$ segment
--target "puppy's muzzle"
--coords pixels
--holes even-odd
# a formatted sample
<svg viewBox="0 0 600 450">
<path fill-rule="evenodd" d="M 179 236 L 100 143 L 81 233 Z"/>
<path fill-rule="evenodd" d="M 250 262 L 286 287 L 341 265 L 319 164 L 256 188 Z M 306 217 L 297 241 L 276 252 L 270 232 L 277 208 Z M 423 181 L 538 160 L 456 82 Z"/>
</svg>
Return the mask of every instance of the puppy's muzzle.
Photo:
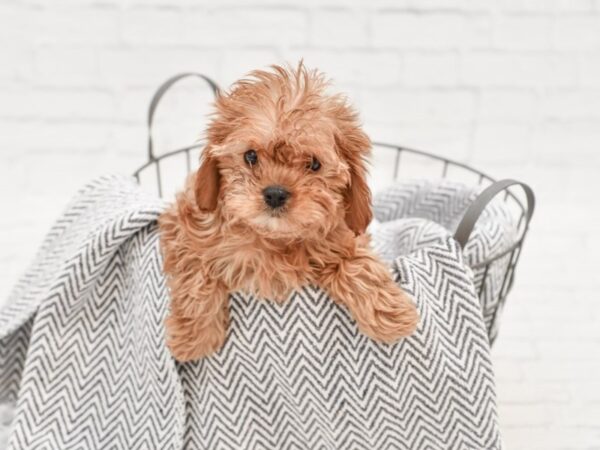
<svg viewBox="0 0 600 450">
<path fill-rule="evenodd" d="M 290 194 L 286 189 L 281 186 L 275 185 L 266 187 L 263 191 L 263 197 L 266 204 L 273 209 L 281 207 L 285 204 L 290 195 Z"/>
</svg>

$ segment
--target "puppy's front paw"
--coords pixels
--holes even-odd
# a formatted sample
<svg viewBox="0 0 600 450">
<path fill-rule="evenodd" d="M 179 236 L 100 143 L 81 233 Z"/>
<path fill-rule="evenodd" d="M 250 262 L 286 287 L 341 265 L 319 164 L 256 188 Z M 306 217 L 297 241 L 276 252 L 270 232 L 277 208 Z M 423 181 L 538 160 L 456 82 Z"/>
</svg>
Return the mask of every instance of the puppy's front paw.
<svg viewBox="0 0 600 450">
<path fill-rule="evenodd" d="M 391 281 L 372 289 L 372 298 L 363 302 L 356 317 L 360 330 L 373 339 L 381 342 L 392 343 L 403 337 L 411 335 L 417 327 L 419 320 L 418 312 L 412 300 L 397 284 Z"/>
<path fill-rule="evenodd" d="M 178 317 L 174 315 L 170 315 L 165 322 L 167 333 L 167 344 L 173 357 L 180 362 L 184 362 L 196 360 L 210 355 L 216 352 L 223 346 L 226 335 L 226 321 L 213 320 L 206 322 L 201 319 L 196 318 Z"/>
</svg>

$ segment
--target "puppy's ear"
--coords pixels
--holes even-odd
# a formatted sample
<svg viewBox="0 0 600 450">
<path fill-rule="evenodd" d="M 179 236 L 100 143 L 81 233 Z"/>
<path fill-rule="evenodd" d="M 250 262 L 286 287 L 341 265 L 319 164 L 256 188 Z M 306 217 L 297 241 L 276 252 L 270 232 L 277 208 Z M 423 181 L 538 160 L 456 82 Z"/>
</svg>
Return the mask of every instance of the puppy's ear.
<svg viewBox="0 0 600 450">
<path fill-rule="evenodd" d="M 346 211 L 345 216 L 345 220 L 349 228 L 357 234 L 363 234 L 372 218 L 371 201 L 371 193 L 367 183 L 367 171 L 365 158 L 370 154 L 370 140 L 358 125 L 354 124 L 341 128 L 339 133 L 336 134 L 335 139 L 338 149 L 345 159 L 349 166 L 350 174 L 350 181 L 344 194 Z"/>
<path fill-rule="evenodd" d="M 216 209 L 220 183 L 220 175 L 218 169 L 216 158 L 210 154 L 209 146 L 203 150 L 203 159 L 201 165 L 196 174 L 194 189 L 196 202 L 201 211 L 213 211 Z"/>
</svg>

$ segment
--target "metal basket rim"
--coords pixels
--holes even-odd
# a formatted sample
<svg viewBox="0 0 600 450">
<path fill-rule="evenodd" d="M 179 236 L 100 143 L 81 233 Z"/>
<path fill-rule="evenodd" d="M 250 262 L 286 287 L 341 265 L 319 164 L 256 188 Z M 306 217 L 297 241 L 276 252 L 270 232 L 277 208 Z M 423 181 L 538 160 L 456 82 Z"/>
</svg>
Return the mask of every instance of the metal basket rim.
<svg viewBox="0 0 600 450">
<path fill-rule="evenodd" d="M 422 150 L 383 142 L 373 141 L 372 146 L 395 150 L 398 156 L 402 152 L 410 153 L 437 160 L 443 163 L 446 169 L 447 166 L 455 166 L 480 176 L 479 185 L 484 180 L 493 183 L 498 180 L 493 177 L 467 164 L 429 152 Z M 188 153 L 192 150 L 201 148 L 206 144 L 202 143 L 197 143 L 183 147 L 158 155 L 152 155 L 148 161 L 134 171 L 133 175 L 139 183 L 140 173 L 155 164 L 157 165 L 163 160 L 181 153 Z M 521 234 L 510 247 L 503 250 L 499 253 L 491 256 L 480 262 L 470 267 L 473 269 L 477 269 L 488 265 L 512 252 L 522 245 L 528 230 L 527 224 Z M 523 204 L 510 190 L 506 189 L 507 196 L 512 198 L 521 210 L 524 215 L 527 210 Z M 517 230 L 521 227 L 518 225 Z M 396 166 L 399 164 L 397 160 Z"/>
</svg>

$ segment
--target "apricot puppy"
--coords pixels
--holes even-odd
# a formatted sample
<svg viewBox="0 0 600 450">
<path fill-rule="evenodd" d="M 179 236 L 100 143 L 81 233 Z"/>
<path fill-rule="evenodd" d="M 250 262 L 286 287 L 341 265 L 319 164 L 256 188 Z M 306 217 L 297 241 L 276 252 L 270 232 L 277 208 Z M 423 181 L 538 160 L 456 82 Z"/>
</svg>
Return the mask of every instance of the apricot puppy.
<svg viewBox="0 0 600 450">
<path fill-rule="evenodd" d="M 361 129 L 357 115 L 343 96 L 326 94 L 327 83 L 321 73 L 307 70 L 301 63 L 296 70 L 273 65 L 272 71 L 256 71 L 234 84 L 228 93 L 221 93 L 215 102 L 216 110 L 207 131 L 207 140 L 199 170 L 190 177 L 174 203 L 160 218 L 161 245 L 171 298 L 170 314 L 166 321 L 168 345 L 175 358 L 181 362 L 197 359 L 219 350 L 225 341 L 228 324 L 228 293 L 239 290 L 277 301 L 284 301 L 293 290 L 307 284 L 320 285 L 334 299 L 348 308 L 363 333 L 378 341 L 392 342 L 413 332 L 418 324 L 418 314 L 412 301 L 391 278 L 389 268 L 370 250 L 365 230 L 371 219 L 370 192 L 366 182 L 365 158 L 370 154 L 370 141 Z"/>
</svg>

